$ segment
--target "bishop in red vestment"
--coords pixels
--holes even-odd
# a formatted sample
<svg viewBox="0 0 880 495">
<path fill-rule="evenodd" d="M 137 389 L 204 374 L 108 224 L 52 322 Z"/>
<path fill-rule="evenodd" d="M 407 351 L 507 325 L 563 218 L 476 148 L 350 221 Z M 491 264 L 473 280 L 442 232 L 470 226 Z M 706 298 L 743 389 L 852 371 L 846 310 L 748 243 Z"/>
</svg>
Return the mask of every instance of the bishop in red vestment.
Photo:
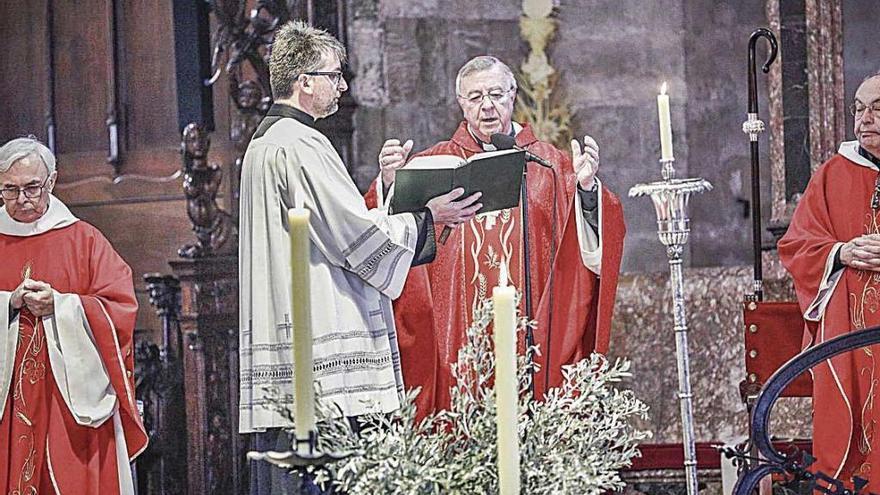
<svg viewBox="0 0 880 495">
<path fill-rule="evenodd" d="M 854 330 L 880 325 L 880 163 L 880 75 L 865 81 L 858 90 L 854 107 L 856 141 L 842 143 L 837 154 L 815 171 L 794 214 L 787 232 L 778 245 L 781 261 L 794 278 L 798 300 L 807 322 L 806 342 L 820 343 Z M 880 383 L 880 346 L 872 346 L 834 357 L 813 369 L 813 453 L 818 460 L 814 468 L 844 481 L 856 476 L 870 480 L 868 490 L 880 494 L 880 439 L 877 435 L 880 404 L 877 399 Z"/>
<path fill-rule="evenodd" d="M 510 121 L 517 87 L 510 69 L 495 57 L 477 57 L 461 67 L 455 84 L 464 119 L 450 140 L 441 142 L 420 154 L 425 155 L 449 154 L 464 157 L 495 148 L 488 144 L 492 134 L 501 132 L 514 136 L 517 145 L 551 163 L 552 169 L 528 163 L 528 208 L 532 311 L 538 325 L 534 336 L 542 354 L 537 358 L 542 370 L 535 376 L 536 394 L 561 383 L 561 366 L 584 358 L 594 351 L 606 353 L 625 229 L 619 199 L 595 178 L 598 161 L 598 147 L 591 138 L 585 137 L 583 153 L 578 142 L 571 143 L 574 162 L 565 153 L 537 139 L 531 128 Z M 472 311 L 491 294 L 491 288 L 497 284 L 501 266 L 506 263 L 512 284 L 524 291 L 524 229 L 520 207 L 479 215 L 471 220 L 457 224 L 444 244 L 439 244 L 434 263 L 412 269 L 403 292 L 394 305 L 404 378 L 407 387 L 422 387 L 417 403 L 421 415 L 449 406 L 449 389 L 454 383 L 450 368 L 465 340 L 465 329 L 472 324 Z M 389 140 L 380 153 L 381 175 L 366 196 L 369 204 L 384 204 L 392 191 L 394 170 L 404 165 L 413 144 Z"/>
<path fill-rule="evenodd" d="M 56 178 L 54 158 L 49 150 L 31 138 L 11 140 L 0 149 L 0 188 L 5 204 L 0 213 L 0 318 L 9 328 L 0 341 L 0 490 L 4 493 L 39 494 L 134 494 L 130 461 L 146 448 L 147 437 L 135 404 L 133 372 L 133 331 L 137 307 L 130 269 L 96 228 L 75 218 L 62 202 L 50 194 Z"/>
</svg>

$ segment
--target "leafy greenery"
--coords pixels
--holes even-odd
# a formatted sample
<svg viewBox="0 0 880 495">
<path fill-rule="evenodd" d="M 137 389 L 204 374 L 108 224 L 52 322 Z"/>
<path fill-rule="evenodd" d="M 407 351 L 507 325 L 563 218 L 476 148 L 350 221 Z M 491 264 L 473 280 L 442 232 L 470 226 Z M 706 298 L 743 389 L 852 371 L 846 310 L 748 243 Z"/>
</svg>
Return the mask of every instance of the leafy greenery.
<svg viewBox="0 0 880 495">
<path fill-rule="evenodd" d="M 467 330 L 467 343 L 460 351 L 453 369 L 458 384 L 452 389 L 450 410 L 437 413 L 416 424 L 415 391 L 408 394 L 399 410 L 389 415 L 363 416 L 361 436 L 353 435 L 347 421 L 331 410 L 319 408 L 319 449 L 325 451 L 349 451 L 357 454 L 317 473 L 317 482 L 337 484 L 345 493 L 352 495 L 403 494 L 452 494 L 497 493 L 495 401 L 492 386 L 494 358 L 487 328 L 492 318 L 491 300 L 476 311 L 473 326 Z M 647 416 L 647 407 L 628 390 L 620 390 L 615 386 L 629 376 L 629 363 L 621 360 L 611 363 L 598 353 L 564 369 L 564 385 L 549 391 L 544 401 L 529 401 L 527 392 L 529 384 L 528 362 L 521 356 L 518 366 L 521 395 L 518 426 L 521 454 L 522 492 L 532 494 L 596 494 L 624 487 L 617 471 L 627 466 L 638 453 L 637 443 L 650 437 L 650 433 L 633 429 L 630 419 Z M 518 331 L 523 332 L 526 322 L 520 319 Z"/>
</svg>

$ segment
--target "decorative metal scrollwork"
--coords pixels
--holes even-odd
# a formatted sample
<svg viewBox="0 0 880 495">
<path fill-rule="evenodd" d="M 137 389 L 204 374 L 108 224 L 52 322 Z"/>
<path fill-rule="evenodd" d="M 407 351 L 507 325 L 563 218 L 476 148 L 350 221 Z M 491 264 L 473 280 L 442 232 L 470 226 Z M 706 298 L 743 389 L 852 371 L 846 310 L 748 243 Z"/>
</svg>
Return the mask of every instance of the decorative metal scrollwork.
<svg viewBox="0 0 880 495">
<path fill-rule="evenodd" d="M 862 478 L 853 478 L 850 488 L 845 480 L 840 480 L 821 472 L 813 472 L 808 470 L 815 460 L 811 455 L 797 450 L 787 453 L 779 452 L 772 443 L 769 428 L 770 414 L 775 403 L 785 388 L 804 372 L 837 355 L 871 345 L 880 343 L 880 326 L 842 335 L 804 351 L 784 365 L 767 381 L 755 403 L 751 419 L 752 441 L 762 458 L 751 458 L 743 451 L 731 449 L 722 449 L 723 453 L 740 465 L 752 464 L 740 476 L 734 489 L 734 495 L 750 495 L 762 479 L 769 475 L 776 473 L 783 475 L 789 483 L 806 482 L 809 487 L 808 493 L 821 493 L 847 495 L 867 495 L 862 491 L 868 482 Z"/>
</svg>

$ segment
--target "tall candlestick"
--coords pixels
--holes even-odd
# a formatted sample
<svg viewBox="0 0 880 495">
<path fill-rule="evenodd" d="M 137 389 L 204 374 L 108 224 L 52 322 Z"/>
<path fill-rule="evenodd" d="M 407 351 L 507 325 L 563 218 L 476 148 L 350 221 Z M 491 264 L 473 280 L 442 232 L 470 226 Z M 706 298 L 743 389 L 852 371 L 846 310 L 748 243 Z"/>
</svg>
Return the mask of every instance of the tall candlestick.
<svg viewBox="0 0 880 495">
<path fill-rule="evenodd" d="M 657 97 L 661 146 L 661 160 L 667 161 L 673 159 L 673 149 L 669 97 L 666 93 L 667 88 L 667 84 L 665 81 L 661 87 L 661 92 Z"/>
<path fill-rule="evenodd" d="M 310 302 L 309 257 L 310 250 L 309 231 L 310 211 L 298 206 L 289 210 L 288 215 L 291 255 L 291 275 L 292 281 L 291 290 L 293 337 L 293 352 L 294 368 L 293 377 L 295 397 L 295 434 L 298 441 L 308 440 L 311 432 L 315 430 L 313 358 L 313 343 L 311 327 Z M 297 442 L 297 450 L 301 453 L 308 453 L 308 443 Z"/>
<path fill-rule="evenodd" d="M 658 235 L 661 242 L 666 248 L 670 273 L 670 281 L 672 301 L 673 326 L 676 343 L 676 355 L 679 389 L 678 395 L 682 422 L 684 459 L 687 495 L 697 495 L 697 468 L 690 373 L 688 342 L 688 329 L 684 293 L 684 284 L 682 270 L 682 255 L 690 233 L 688 210 L 688 204 L 690 196 L 713 189 L 709 182 L 700 178 L 679 179 L 675 178 L 674 161 L 664 161 L 663 180 L 634 186 L 629 191 L 630 197 L 649 196 L 653 202 L 658 223 Z"/>
<path fill-rule="evenodd" d="M 494 322 L 493 327 L 495 346 L 495 383 L 499 489 L 500 495 L 518 495 L 520 491 L 520 457 L 518 443 L 518 392 L 516 370 L 515 296 L 515 288 L 507 285 L 507 275 L 506 264 L 502 263 L 499 285 L 493 288 Z"/>
</svg>

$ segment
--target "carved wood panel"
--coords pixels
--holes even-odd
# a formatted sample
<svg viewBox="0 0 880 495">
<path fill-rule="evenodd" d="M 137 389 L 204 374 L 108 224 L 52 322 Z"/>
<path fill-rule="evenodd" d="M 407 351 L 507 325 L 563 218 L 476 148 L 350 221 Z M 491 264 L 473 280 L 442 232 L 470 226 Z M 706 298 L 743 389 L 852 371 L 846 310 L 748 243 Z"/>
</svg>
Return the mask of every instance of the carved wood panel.
<svg viewBox="0 0 880 495">
<path fill-rule="evenodd" d="M 55 65 L 58 76 L 55 81 L 58 152 L 70 153 L 107 149 L 107 133 L 106 129 L 107 105 L 110 90 L 107 78 L 108 63 L 111 55 L 109 49 L 109 29 L 106 16 L 107 0 L 83 0 L 79 2 L 54 2 L 54 23 L 51 27 L 55 37 Z"/>
<path fill-rule="evenodd" d="M 56 149 L 64 171 L 60 179 L 61 184 L 98 176 L 112 177 L 114 173 L 153 176 L 167 175 L 161 163 L 131 155 L 177 149 L 179 142 L 172 2 L 161 0 L 80 0 L 76 2 L 57 0 L 37 0 L 33 2 L 0 2 L 0 30 L 4 35 L 4 49 L 0 59 L 0 105 L 15 117 L 0 122 L 0 141 L 31 133 L 48 144 L 47 119 L 52 115 L 57 137 Z M 216 116 L 218 129 L 228 130 L 228 92 L 220 87 Z M 217 139 L 220 148 L 225 147 L 227 139 L 224 131 Z M 111 156 L 116 156 L 117 170 L 107 165 Z"/>
<path fill-rule="evenodd" d="M 167 146 L 178 140 L 179 134 L 175 124 L 177 108 L 174 74 L 174 50 L 172 4 L 166 0 L 129 0 L 124 2 L 123 14 L 120 20 L 119 46 L 124 48 L 120 53 L 121 78 L 120 97 L 120 106 L 124 113 L 125 130 L 124 141 L 130 151 L 159 146 Z"/>
<path fill-rule="evenodd" d="M 137 489 L 139 494 L 172 495 L 182 495 L 187 493 L 186 435 L 183 372 L 179 331 L 180 291 L 179 281 L 173 276 L 154 273 L 144 275 L 150 302 L 162 322 L 162 332 L 161 345 L 152 344 L 149 339 L 137 334 L 135 352 L 137 397 L 144 405 L 144 423 L 150 438 L 150 444 L 137 460 Z"/>
<path fill-rule="evenodd" d="M 186 401 L 188 494 L 210 493 L 236 494 L 245 492 L 248 486 L 245 459 L 245 438 L 238 433 L 238 269 L 237 256 L 174 261 L 170 263 L 181 284 L 182 304 L 180 330 L 183 344 L 184 394 Z"/>
<path fill-rule="evenodd" d="M 37 0 L 32 2 L 0 2 L 0 33 L 3 33 L 3 50 L 0 54 L 0 105 L 4 110 L 4 118 L 0 120 L 0 141 L 4 142 L 24 134 L 31 133 L 45 141 L 44 119 L 47 79 L 46 47 L 45 0 Z"/>
</svg>

